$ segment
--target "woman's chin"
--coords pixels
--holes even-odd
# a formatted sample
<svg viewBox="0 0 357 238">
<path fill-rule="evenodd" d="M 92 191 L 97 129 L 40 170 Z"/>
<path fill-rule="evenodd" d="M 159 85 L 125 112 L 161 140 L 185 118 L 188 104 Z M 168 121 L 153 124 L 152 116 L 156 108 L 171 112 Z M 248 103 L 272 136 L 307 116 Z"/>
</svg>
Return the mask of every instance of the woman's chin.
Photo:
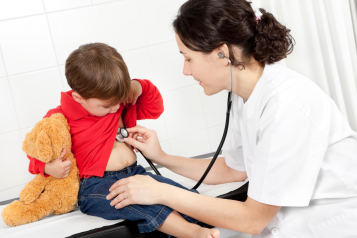
<svg viewBox="0 0 357 238">
<path fill-rule="evenodd" d="M 209 90 L 211 89 L 204 88 L 204 93 L 208 96 L 210 96 L 219 93 L 217 91 Z"/>
</svg>

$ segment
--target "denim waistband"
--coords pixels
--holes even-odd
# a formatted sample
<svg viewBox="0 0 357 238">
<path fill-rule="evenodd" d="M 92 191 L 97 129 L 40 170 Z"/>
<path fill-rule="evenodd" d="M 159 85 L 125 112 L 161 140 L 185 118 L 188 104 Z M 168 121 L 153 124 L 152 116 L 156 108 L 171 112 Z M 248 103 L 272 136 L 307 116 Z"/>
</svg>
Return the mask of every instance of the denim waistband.
<svg viewBox="0 0 357 238">
<path fill-rule="evenodd" d="M 110 176 L 112 176 L 119 173 L 124 173 L 126 172 L 131 173 L 133 170 L 137 165 L 137 161 L 136 161 L 131 165 L 129 166 L 124 168 L 124 169 L 117 171 L 105 171 L 103 177 Z"/>
</svg>

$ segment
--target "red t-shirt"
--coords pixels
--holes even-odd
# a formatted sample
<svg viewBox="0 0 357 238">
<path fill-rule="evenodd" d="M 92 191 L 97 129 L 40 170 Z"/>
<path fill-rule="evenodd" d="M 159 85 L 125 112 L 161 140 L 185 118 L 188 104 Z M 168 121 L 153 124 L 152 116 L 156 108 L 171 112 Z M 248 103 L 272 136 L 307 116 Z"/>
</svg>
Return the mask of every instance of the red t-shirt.
<svg viewBox="0 0 357 238">
<path fill-rule="evenodd" d="M 113 147 L 117 131 L 118 131 L 120 114 L 122 115 L 123 125 L 128 128 L 136 126 L 136 120 L 147 119 L 156 119 L 161 115 L 164 110 L 162 97 L 158 89 L 148 80 L 144 80 L 134 79 L 141 83 L 142 89 L 142 94 L 138 98 L 135 105 L 125 105 L 121 104 L 117 112 L 108 114 L 103 117 L 98 117 L 91 114 L 72 98 L 72 91 L 64 92 L 61 93 L 61 105 L 48 111 L 44 118 L 49 117 L 55 113 L 62 113 L 66 118 L 70 127 L 70 132 L 72 139 L 72 151 L 77 162 L 81 178 L 86 177 L 97 176 L 102 177 L 103 175 Z M 30 159 L 29 172 L 33 174 L 37 174 L 41 173 L 44 177 L 49 175 L 44 174 L 45 163 L 29 156 L 26 156 Z"/>
</svg>

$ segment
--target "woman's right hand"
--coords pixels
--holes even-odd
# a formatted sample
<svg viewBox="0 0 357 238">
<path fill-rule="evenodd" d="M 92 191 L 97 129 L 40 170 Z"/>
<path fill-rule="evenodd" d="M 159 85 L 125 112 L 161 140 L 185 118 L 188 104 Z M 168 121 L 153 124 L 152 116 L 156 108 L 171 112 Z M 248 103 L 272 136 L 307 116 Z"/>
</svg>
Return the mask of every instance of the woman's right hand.
<svg viewBox="0 0 357 238">
<path fill-rule="evenodd" d="M 156 132 L 157 131 L 147 129 L 147 128 L 140 126 L 135 126 L 135 127 L 127 129 L 129 133 L 129 137 L 124 139 L 125 142 L 134 147 L 138 149 L 149 159 L 153 162 L 158 163 L 166 154 L 162 149 L 159 142 Z"/>
<path fill-rule="evenodd" d="M 51 175 L 53 177 L 60 179 L 67 177 L 70 171 L 72 163 L 70 159 L 69 158 L 63 159 L 66 153 L 66 149 L 63 149 L 59 158 L 50 162 L 45 164 L 45 174 Z"/>
</svg>

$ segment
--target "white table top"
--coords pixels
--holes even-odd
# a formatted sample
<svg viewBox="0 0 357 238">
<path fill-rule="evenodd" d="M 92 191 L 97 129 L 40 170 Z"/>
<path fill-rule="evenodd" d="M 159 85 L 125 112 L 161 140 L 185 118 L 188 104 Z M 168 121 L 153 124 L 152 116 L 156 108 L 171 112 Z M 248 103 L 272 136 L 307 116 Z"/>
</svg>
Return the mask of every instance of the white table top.
<svg viewBox="0 0 357 238">
<path fill-rule="evenodd" d="M 69 213 L 61 215 L 50 215 L 36 222 L 16 227 L 10 227 L 5 224 L 1 218 L 0 221 L 0 237 L 13 238 L 23 237 L 30 238 L 47 238 L 66 237 L 81 232 L 118 223 L 121 220 L 107 220 L 97 217 L 91 216 L 81 213 L 78 207 L 75 210 Z M 214 197 L 236 189 L 244 184 L 244 182 L 239 182 L 235 183 L 231 183 L 222 185 L 209 185 L 203 184 L 199 187 L 198 191 L 202 194 Z M 196 183 L 196 182 L 176 174 L 164 168 L 160 168 L 159 171 L 164 176 L 170 178 L 188 188 L 192 188 Z M 239 232 L 218 228 L 221 232 L 221 238 L 230 237 L 239 234 Z M 6 205 L 0 206 L 0 214 L 5 206 Z"/>
</svg>

